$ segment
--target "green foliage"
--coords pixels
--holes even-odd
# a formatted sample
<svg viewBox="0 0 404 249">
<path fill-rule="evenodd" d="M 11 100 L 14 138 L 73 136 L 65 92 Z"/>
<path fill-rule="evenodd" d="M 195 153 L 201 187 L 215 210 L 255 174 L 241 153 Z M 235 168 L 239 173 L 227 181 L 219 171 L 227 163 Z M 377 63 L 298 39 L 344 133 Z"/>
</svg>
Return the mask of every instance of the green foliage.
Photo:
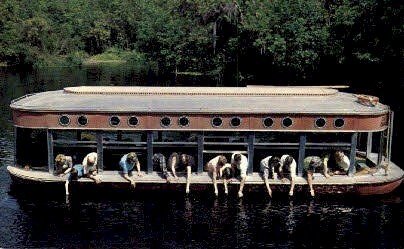
<svg viewBox="0 0 404 249">
<path fill-rule="evenodd" d="M 305 76 L 316 70 L 325 58 L 340 64 L 353 62 L 364 63 L 381 63 L 392 58 L 400 58 L 403 8 L 399 1 L 395 0 L 339 0 L 335 1 L 325 0 L 247 0 L 243 1 L 205 0 L 169 0 L 165 1 L 153 0 L 91 0 L 87 1 L 81 0 L 58 1 L 2 0 L 0 4 L 0 62 L 41 66 L 56 65 L 60 66 L 77 65 L 88 62 L 113 61 L 123 61 L 147 66 L 162 72 L 195 72 L 221 77 L 229 69 L 236 71 L 240 62 L 260 57 L 266 65 L 273 66 Z M 248 68 L 240 68 L 241 74 L 248 75 Z"/>
</svg>

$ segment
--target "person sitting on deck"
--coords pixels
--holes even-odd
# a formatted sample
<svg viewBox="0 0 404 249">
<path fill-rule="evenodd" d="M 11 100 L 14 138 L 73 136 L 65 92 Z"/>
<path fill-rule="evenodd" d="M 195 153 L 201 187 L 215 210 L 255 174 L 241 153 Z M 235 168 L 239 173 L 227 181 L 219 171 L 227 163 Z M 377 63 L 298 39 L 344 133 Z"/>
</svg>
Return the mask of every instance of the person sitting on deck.
<svg viewBox="0 0 404 249">
<path fill-rule="evenodd" d="M 231 163 L 232 167 L 237 168 L 240 174 L 241 181 L 240 183 L 240 187 L 238 192 L 238 196 L 241 197 L 243 197 L 243 189 L 245 184 L 247 173 L 248 165 L 248 161 L 247 157 L 241 154 L 236 153 L 231 155 Z"/>
<path fill-rule="evenodd" d="M 220 178 L 224 178 L 225 194 L 228 194 L 227 184 L 228 178 L 229 180 L 232 176 L 231 171 L 232 173 L 232 168 L 230 164 L 227 163 L 227 160 L 225 156 L 221 155 L 219 155 L 210 160 L 206 165 L 206 166 L 205 170 L 211 175 L 213 183 L 215 196 L 218 196 L 217 179 L 218 174 Z"/>
<path fill-rule="evenodd" d="M 193 156 L 187 154 L 183 154 L 174 152 L 170 156 L 168 162 L 175 180 L 178 180 L 178 177 L 176 173 L 176 169 L 185 170 L 185 168 L 187 172 L 186 185 L 186 193 L 190 192 L 189 188 L 190 184 L 191 172 L 192 167 L 195 167 L 195 161 Z"/>
<path fill-rule="evenodd" d="M 295 183 L 296 177 L 296 170 L 297 166 L 296 162 L 293 157 L 292 157 L 288 155 L 283 155 L 280 159 L 279 175 L 281 179 L 282 182 L 285 182 L 287 178 L 285 176 L 284 178 L 284 173 L 287 173 L 289 175 L 289 179 L 291 183 L 290 191 L 289 192 L 289 196 L 293 196 Z"/>
<path fill-rule="evenodd" d="M 100 183 L 101 181 L 99 177 L 97 175 L 97 153 L 95 152 L 91 152 L 85 156 L 83 160 L 82 165 L 84 168 L 84 176 L 85 176 L 93 180 L 97 183 Z"/>
<path fill-rule="evenodd" d="M 142 172 L 140 170 L 140 163 L 138 159 L 137 155 L 135 152 L 131 152 L 129 153 L 124 155 L 120 160 L 119 164 L 122 170 L 123 175 L 123 179 L 124 178 L 129 181 L 131 185 L 135 188 L 135 181 L 129 176 L 131 176 L 135 166 L 136 164 L 136 167 L 138 174 L 139 177 L 143 176 Z"/>
<path fill-rule="evenodd" d="M 171 180 L 169 177 L 167 169 L 166 157 L 161 153 L 155 153 L 152 158 L 153 166 L 154 170 L 157 171 L 161 170 L 165 179 L 168 181 L 166 182 L 171 182 Z"/>
<path fill-rule="evenodd" d="M 64 175 L 68 174 L 65 184 L 65 191 L 66 195 L 69 195 L 69 183 L 73 180 L 77 180 L 82 177 L 84 176 L 84 169 L 83 165 L 78 164 L 71 167 L 70 167 L 63 172 L 60 176 L 64 176 Z"/>
<path fill-rule="evenodd" d="M 276 179 L 276 176 L 275 169 L 278 169 L 280 166 L 280 161 L 279 157 L 272 156 L 268 156 L 260 161 L 260 171 L 262 172 L 264 180 L 269 196 L 272 197 L 272 191 L 269 185 L 269 177 L 273 178 L 271 179 Z"/>
<path fill-rule="evenodd" d="M 73 160 L 71 156 L 67 156 L 63 154 L 58 154 L 55 159 L 55 175 L 59 175 L 63 174 L 63 172 L 72 167 L 73 167 Z"/>
</svg>

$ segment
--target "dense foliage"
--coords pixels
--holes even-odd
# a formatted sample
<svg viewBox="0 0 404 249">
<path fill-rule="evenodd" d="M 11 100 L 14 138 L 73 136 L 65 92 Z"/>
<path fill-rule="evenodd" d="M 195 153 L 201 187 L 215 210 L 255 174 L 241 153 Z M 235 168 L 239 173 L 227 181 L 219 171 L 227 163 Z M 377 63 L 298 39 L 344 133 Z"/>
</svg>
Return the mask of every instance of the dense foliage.
<svg viewBox="0 0 404 249">
<path fill-rule="evenodd" d="M 352 63 L 381 63 L 401 57 L 401 46 L 403 8 L 399 0 L 255 0 L 236 1 L 192 0 L 71 0 L 67 1 L 25 0 L 0 0 L 0 62 L 21 65 L 36 65 L 80 64 L 90 56 L 105 53 L 122 55 L 124 60 L 153 65 L 155 69 L 171 72 L 197 72 L 206 74 L 221 75 L 228 69 L 247 72 L 258 62 L 268 67 L 272 67 L 302 75 L 309 74 L 318 68 L 321 63 L 341 64 Z"/>
</svg>

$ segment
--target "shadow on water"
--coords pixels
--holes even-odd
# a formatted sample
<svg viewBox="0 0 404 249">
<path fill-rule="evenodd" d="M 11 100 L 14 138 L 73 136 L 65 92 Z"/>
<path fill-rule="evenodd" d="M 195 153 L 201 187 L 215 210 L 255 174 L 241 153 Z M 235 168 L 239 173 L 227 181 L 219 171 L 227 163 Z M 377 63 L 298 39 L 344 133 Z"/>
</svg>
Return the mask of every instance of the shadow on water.
<svg viewBox="0 0 404 249">
<path fill-rule="evenodd" d="M 404 244 L 403 229 L 403 186 L 394 193 L 380 197 L 319 196 L 314 199 L 309 198 L 305 195 L 298 195 L 292 199 L 281 196 L 271 199 L 264 194 L 249 193 L 240 201 L 233 192 L 230 196 L 213 197 L 211 191 L 192 193 L 186 198 L 183 193 L 157 191 L 153 192 L 126 191 L 110 193 L 74 191 L 72 197 L 66 199 L 63 193 L 63 186 L 47 191 L 40 190 L 24 191 L 12 184 L 6 169 L 13 161 L 13 148 L 9 104 L 11 100 L 28 93 L 61 89 L 66 86 L 85 85 L 173 85 L 172 79 L 162 80 L 150 73 L 140 74 L 130 68 L 96 68 L 57 68 L 31 72 L 0 68 L 0 246 L 5 248 L 82 247 L 110 248 L 127 246 L 134 247 L 152 247 L 171 248 L 176 247 L 209 248 L 216 247 L 323 248 L 402 248 Z M 192 85 L 215 85 L 214 81 L 192 81 Z M 394 89 L 389 92 L 380 92 L 386 101 L 390 92 L 398 94 Z M 400 144 L 402 140 L 396 132 L 395 145 Z M 378 93 L 379 87 L 366 91 Z M 358 92 L 364 92 L 364 85 Z M 179 85 L 186 82 L 174 82 Z"/>
</svg>

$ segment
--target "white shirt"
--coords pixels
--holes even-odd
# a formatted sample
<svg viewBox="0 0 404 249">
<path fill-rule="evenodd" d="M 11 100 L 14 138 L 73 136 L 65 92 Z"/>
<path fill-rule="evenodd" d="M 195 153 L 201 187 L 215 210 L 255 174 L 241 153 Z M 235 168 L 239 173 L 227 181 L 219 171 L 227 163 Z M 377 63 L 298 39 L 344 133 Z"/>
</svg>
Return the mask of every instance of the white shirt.
<svg viewBox="0 0 404 249">
<path fill-rule="evenodd" d="M 216 157 L 212 159 L 207 163 L 213 165 L 215 167 L 216 167 L 219 160 L 220 156 L 216 156 Z"/>
<path fill-rule="evenodd" d="M 88 157 L 89 157 L 93 156 L 95 159 L 93 167 L 96 167 L 97 165 L 97 154 L 96 152 L 92 152 L 92 153 L 87 154 L 85 158 L 84 158 L 82 163 L 84 170 L 84 174 L 85 174 L 89 173 L 88 168 L 88 164 L 87 166 L 88 161 Z"/>
<path fill-rule="evenodd" d="M 241 173 L 240 174 L 242 178 L 246 177 L 247 173 L 248 165 L 248 161 L 247 157 L 241 154 L 241 159 L 239 163 L 240 164 L 236 164 L 237 168 L 239 169 Z M 231 163 L 232 165 L 235 164 L 234 157 L 237 154 L 232 154 L 231 159 Z"/>
<path fill-rule="evenodd" d="M 293 159 L 292 163 L 290 165 L 290 174 L 291 178 L 295 178 L 296 176 L 296 171 L 297 165 L 295 160 Z M 282 167 L 285 161 L 285 159 L 290 155 L 283 155 L 280 159 L 281 168 L 280 166 L 279 171 L 282 171 L 283 167 Z"/>
<path fill-rule="evenodd" d="M 345 155 L 344 155 L 342 160 L 339 162 L 337 162 L 338 165 L 346 171 L 348 170 L 350 165 L 350 161 L 348 157 Z"/>
</svg>

